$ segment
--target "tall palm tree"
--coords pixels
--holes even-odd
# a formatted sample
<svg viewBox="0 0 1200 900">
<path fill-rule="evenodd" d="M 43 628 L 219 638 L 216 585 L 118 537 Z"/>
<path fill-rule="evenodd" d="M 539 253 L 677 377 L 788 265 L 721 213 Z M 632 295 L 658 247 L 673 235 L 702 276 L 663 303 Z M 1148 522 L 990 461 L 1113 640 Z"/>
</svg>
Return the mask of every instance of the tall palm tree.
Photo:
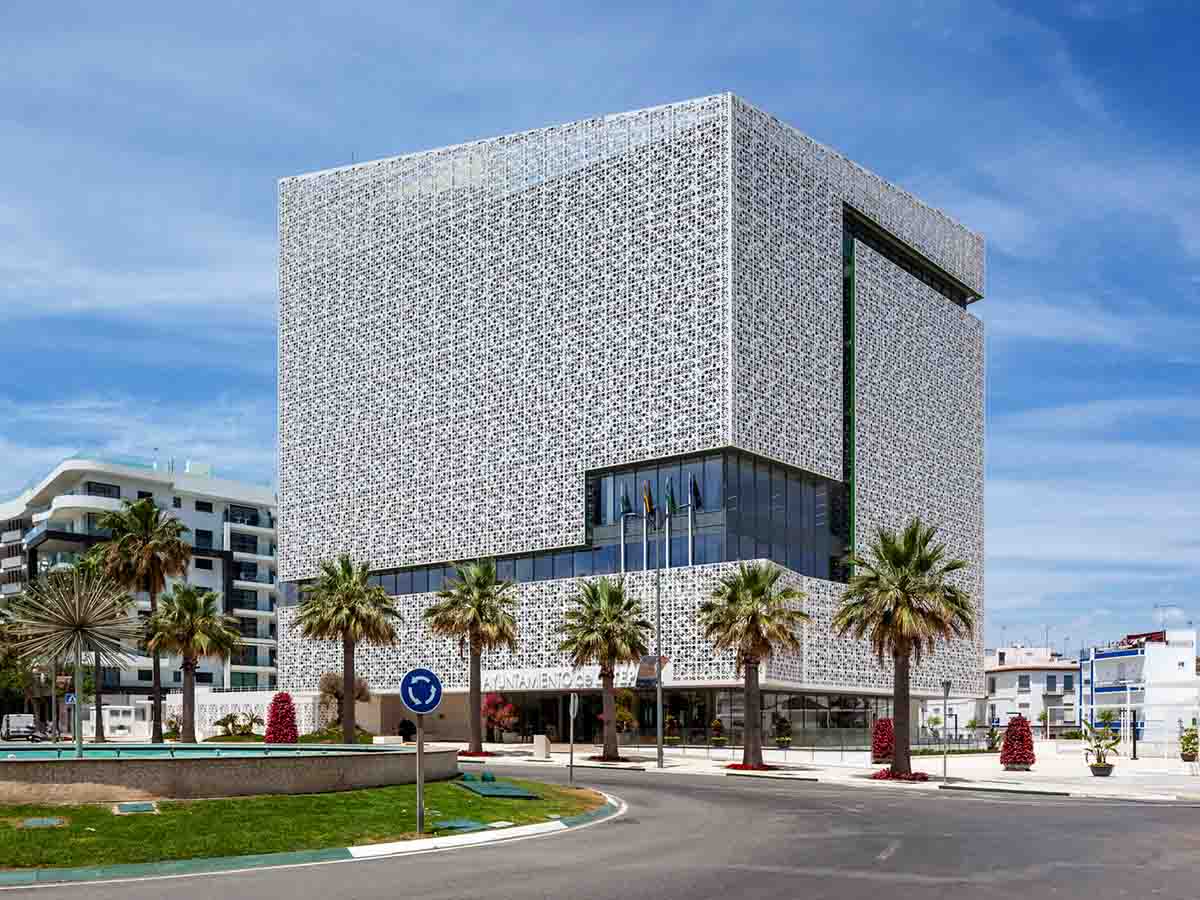
<svg viewBox="0 0 1200 900">
<path fill-rule="evenodd" d="M 185 584 L 175 584 L 172 593 L 163 595 L 161 605 L 147 623 L 148 646 L 152 651 L 179 655 L 182 659 L 183 685 L 181 739 L 183 743 L 195 743 L 195 674 L 199 660 L 204 657 L 213 657 L 223 660 L 228 659 L 241 637 L 233 619 L 220 613 L 217 595 L 209 590 Z"/>
<path fill-rule="evenodd" d="M 393 644 L 396 639 L 395 624 L 399 617 L 391 600 L 380 586 L 370 584 L 370 563 L 355 565 L 349 554 L 342 554 L 335 560 L 322 562 L 319 577 L 316 582 L 302 586 L 303 598 L 298 607 L 293 627 L 299 628 L 304 637 L 317 640 L 341 640 L 343 655 L 343 685 L 355 685 L 355 646 L 362 642 L 383 645 Z M 354 702 L 343 702 L 341 722 L 344 742 L 350 745 L 356 743 L 355 706 Z"/>
<path fill-rule="evenodd" d="M 975 609 L 969 594 L 949 580 L 953 573 L 965 570 L 970 565 L 963 560 L 948 559 L 944 544 L 934 542 L 937 529 L 914 517 L 900 532 L 880 528 L 864 554 L 850 553 L 845 560 L 854 570 L 831 626 L 841 636 L 850 634 L 859 639 L 867 637 L 881 662 L 890 654 L 894 665 L 894 753 L 892 769 L 898 774 L 910 774 L 911 708 L 910 669 L 913 658 L 919 664 L 925 652 L 933 653 L 938 638 L 970 636 L 975 624 Z"/>
<path fill-rule="evenodd" d="M 82 734 L 80 709 L 84 692 L 82 654 L 87 651 L 97 654 L 104 663 L 121 666 L 126 658 L 123 642 L 137 637 L 141 630 L 128 614 L 129 600 L 123 586 L 100 573 L 73 568 L 49 573 L 30 584 L 12 606 L 11 623 L 16 638 L 16 650 L 25 659 L 74 659 L 76 704 L 73 730 L 78 755 L 82 756 Z"/>
<path fill-rule="evenodd" d="M 737 669 L 744 676 L 744 717 L 743 766 L 763 767 L 762 732 L 759 668 L 762 661 L 778 650 L 798 650 L 802 644 L 796 632 L 810 617 L 797 607 L 806 595 L 795 588 L 778 586 L 784 570 L 771 563 L 744 563 L 720 580 L 711 597 L 699 606 L 698 619 L 706 637 L 718 651 L 732 649 L 736 652 Z"/>
<path fill-rule="evenodd" d="M 484 652 L 505 647 L 515 649 L 517 645 L 517 626 L 512 610 L 516 604 L 514 585 L 510 581 L 498 580 L 494 559 L 485 559 L 457 567 L 456 574 L 438 594 L 439 600 L 426 610 L 425 618 L 433 633 L 459 639 L 460 653 L 468 648 L 470 656 L 468 715 L 470 730 L 470 753 L 482 753 L 481 657 Z"/>
<path fill-rule="evenodd" d="M 125 586 L 130 591 L 145 590 L 149 595 L 151 615 L 157 613 L 157 597 L 165 588 L 167 578 L 185 575 L 193 550 L 183 537 L 190 529 L 155 505 L 152 497 L 136 501 L 124 500 L 121 510 L 103 514 L 98 523 L 99 527 L 112 531 L 109 540 L 97 546 L 104 570 L 110 578 Z M 162 743 L 162 695 L 160 657 L 156 651 L 152 651 L 152 743 Z"/>
<path fill-rule="evenodd" d="M 564 638 L 559 649 L 568 655 L 574 667 L 598 664 L 603 694 L 604 745 L 601 759 L 615 761 L 620 759 L 617 743 L 615 694 L 614 689 L 615 669 L 618 664 L 638 662 L 648 652 L 647 639 L 651 626 L 644 615 L 640 602 L 626 594 L 623 580 L 602 577 L 595 581 L 578 583 L 579 593 L 572 598 L 560 630 Z"/>
</svg>

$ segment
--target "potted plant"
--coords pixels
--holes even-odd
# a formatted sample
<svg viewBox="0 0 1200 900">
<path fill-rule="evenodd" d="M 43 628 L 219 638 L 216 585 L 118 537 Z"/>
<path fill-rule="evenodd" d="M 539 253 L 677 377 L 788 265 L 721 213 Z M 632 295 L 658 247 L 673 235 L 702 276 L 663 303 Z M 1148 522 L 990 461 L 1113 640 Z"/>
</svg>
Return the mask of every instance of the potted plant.
<svg viewBox="0 0 1200 900">
<path fill-rule="evenodd" d="M 1000 760 L 1006 771 L 1028 771 L 1035 761 L 1032 734 L 1029 722 L 1024 716 L 1018 715 L 1009 721 L 1004 736 Z"/>
<path fill-rule="evenodd" d="M 777 713 L 773 713 L 773 735 L 777 749 L 787 749 L 792 744 L 792 725 L 790 719 Z"/>
<path fill-rule="evenodd" d="M 1001 736 L 997 728 L 994 725 L 989 727 L 985 737 L 988 752 L 993 752 L 1000 748 Z"/>
<path fill-rule="evenodd" d="M 1085 750 L 1085 759 L 1089 759 L 1089 766 L 1094 776 L 1105 777 L 1110 776 L 1114 765 L 1108 762 L 1108 754 L 1117 754 L 1116 748 L 1120 742 L 1120 737 L 1107 728 L 1099 729 L 1085 723 L 1085 731 L 1087 746 Z"/>
<path fill-rule="evenodd" d="M 894 756 L 894 726 L 892 718 L 880 718 L 875 721 L 872 731 L 871 756 L 871 764 L 892 764 Z"/>
<path fill-rule="evenodd" d="M 1184 730 L 1181 735 L 1180 744 L 1180 750 L 1181 760 L 1185 762 L 1196 762 L 1198 757 L 1198 751 L 1200 751 L 1200 735 L 1196 726 L 1192 726 Z"/>
<path fill-rule="evenodd" d="M 711 745 L 719 747 L 725 746 L 727 739 L 724 735 L 724 726 L 722 721 L 719 717 L 714 719 L 710 724 L 710 741 Z"/>
<path fill-rule="evenodd" d="M 681 740 L 679 719 L 673 715 L 668 715 L 665 720 L 664 725 L 664 742 L 669 745 L 678 745 Z"/>
</svg>

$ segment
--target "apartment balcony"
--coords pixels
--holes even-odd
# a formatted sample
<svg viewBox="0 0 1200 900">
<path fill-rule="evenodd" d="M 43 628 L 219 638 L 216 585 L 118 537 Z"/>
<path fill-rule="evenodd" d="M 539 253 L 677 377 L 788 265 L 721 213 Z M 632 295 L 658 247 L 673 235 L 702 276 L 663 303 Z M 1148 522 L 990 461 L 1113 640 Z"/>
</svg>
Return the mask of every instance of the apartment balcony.
<svg viewBox="0 0 1200 900">
<path fill-rule="evenodd" d="M 24 555 L 17 555 L 19 556 L 7 557 L 0 561 L 0 571 L 8 571 L 16 568 L 25 566 L 26 562 Z"/>
<path fill-rule="evenodd" d="M 267 619 L 274 620 L 277 612 L 273 609 L 268 609 L 248 608 L 234 605 L 229 614 L 241 617 L 252 617 L 260 619 Z"/>
<path fill-rule="evenodd" d="M 9 596 L 21 593 L 24 588 L 24 583 L 20 582 L 16 582 L 14 583 L 8 583 L 0 584 L 0 596 Z"/>
<path fill-rule="evenodd" d="M 277 667 L 269 665 L 255 665 L 231 663 L 230 667 L 231 671 L 252 672 L 271 674 L 277 674 Z"/>
<path fill-rule="evenodd" d="M 232 555 L 234 560 L 249 564 L 262 565 L 271 567 L 275 567 L 277 562 L 275 555 L 271 553 L 251 552 L 234 549 Z"/>
<path fill-rule="evenodd" d="M 0 532 L 0 544 L 16 543 L 21 541 L 23 532 L 19 529 L 15 529 L 7 531 Z"/>
<path fill-rule="evenodd" d="M 60 512 L 67 514 L 81 512 L 101 513 L 118 511 L 123 507 L 120 499 L 89 494 L 82 492 L 62 494 L 54 497 L 49 506 L 49 512 L 51 516 Z"/>
</svg>

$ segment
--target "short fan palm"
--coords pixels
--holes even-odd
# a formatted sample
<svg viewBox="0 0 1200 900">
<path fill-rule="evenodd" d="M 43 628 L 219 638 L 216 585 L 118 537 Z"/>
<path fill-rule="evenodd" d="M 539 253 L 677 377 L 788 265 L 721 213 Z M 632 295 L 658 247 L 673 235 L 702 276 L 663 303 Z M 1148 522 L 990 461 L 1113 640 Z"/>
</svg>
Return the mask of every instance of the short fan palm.
<svg viewBox="0 0 1200 900">
<path fill-rule="evenodd" d="M 784 571 L 772 563 L 742 563 L 738 569 L 720 580 L 711 598 L 702 603 L 698 611 L 698 619 L 707 639 L 719 650 L 735 650 L 738 669 L 744 676 L 744 722 L 743 765 L 757 767 L 763 766 L 761 707 L 759 677 L 759 665 L 775 651 L 800 649 L 801 643 L 798 631 L 809 616 L 797 607 L 806 596 L 797 589 L 779 585 Z"/>
<path fill-rule="evenodd" d="M 370 584 L 370 565 L 366 563 L 356 565 L 348 554 L 342 554 L 336 560 L 323 562 L 316 582 L 304 586 L 293 627 L 298 629 L 304 637 L 316 640 L 340 640 L 343 653 L 343 684 L 355 685 L 355 649 L 358 643 L 389 645 L 396 641 L 395 625 L 399 615 L 381 586 Z M 344 702 L 342 708 L 341 723 L 344 743 L 356 744 L 355 707 L 354 702 Z"/>
<path fill-rule="evenodd" d="M 124 500 L 120 510 L 104 514 L 98 522 L 98 527 L 110 530 L 111 538 L 97 546 L 93 552 L 99 554 L 100 564 L 110 579 L 115 580 L 130 591 L 144 590 L 148 593 L 152 616 L 157 610 L 158 595 L 165 590 L 167 578 L 185 575 L 193 550 L 183 537 L 190 530 L 156 505 L 151 497 L 135 501 Z M 158 652 L 152 652 L 152 742 L 162 743 L 162 698 L 160 658 Z"/>
<path fill-rule="evenodd" d="M 152 651 L 179 655 L 182 660 L 183 685 L 181 739 L 185 743 L 195 743 L 195 675 L 199 659 L 206 657 L 227 659 L 241 638 L 234 620 L 220 613 L 217 595 L 205 589 L 176 583 L 172 593 L 163 596 L 158 611 L 152 615 L 147 625 L 148 645 Z"/>
<path fill-rule="evenodd" d="M 129 613 L 130 600 L 123 587 L 100 573 L 73 568 L 49 573 L 30 584 L 12 606 L 9 625 L 15 650 L 22 658 L 47 660 L 74 659 L 76 696 L 81 700 L 84 695 L 82 657 L 85 652 L 94 653 L 104 664 L 120 667 L 128 660 L 123 643 L 138 637 L 142 630 Z M 82 732 L 77 702 L 74 731 L 77 750 L 82 755 Z"/>
<path fill-rule="evenodd" d="M 881 661 L 890 654 L 894 665 L 894 759 L 892 769 L 899 774 L 910 774 L 911 708 L 910 670 L 913 659 L 919 664 L 924 653 L 933 653 L 937 640 L 971 635 L 975 624 L 975 608 L 969 594 L 950 579 L 953 574 L 968 569 L 968 562 L 947 557 L 945 546 L 934 541 L 938 529 L 915 518 L 899 532 L 880 528 L 865 554 L 851 553 L 845 561 L 855 568 L 831 627 L 839 634 L 868 639 Z"/>
<path fill-rule="evenodd" d="M 616 666 L 625 663 L 637 663 L 647 652 L 647 639 L 651 626 L 645 617 L 640 603 L 627 594 L 622 581 L 602 577 L 592 582 L 579 582 L 579 593 L 573 597 L 560 630 L 564 637 L 559 649 L 568 655 L 573 666 L 598 665 L 603 694 L 604 745 L 601 759 L 619 761 L 616 731 L 616 712 L 614 686 Z"/>
<path fill-rule="evenodd" d="M 438 600 L 425 613 L 426 622 L 434 633 L 458 639 L 461 650 L 469 650 L 470 664 L 468 709 L 470 742 L 469 753 L 482 753 L 481 659 L 484 652 L 504 647 L 516 649 L 517 643 L 517 624 L 513 613 L 516 603 L 514 586 L 510 581 L 498 580 L 494 559 L 486 559 L 457 567 L 456 574 L 438 594 Z"/>
</svg>

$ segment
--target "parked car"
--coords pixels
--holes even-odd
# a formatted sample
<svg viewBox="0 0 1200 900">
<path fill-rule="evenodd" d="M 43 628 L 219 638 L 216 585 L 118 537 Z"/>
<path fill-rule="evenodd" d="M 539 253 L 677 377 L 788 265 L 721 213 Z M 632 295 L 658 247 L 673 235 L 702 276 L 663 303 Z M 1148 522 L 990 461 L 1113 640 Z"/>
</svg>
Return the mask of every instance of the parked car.
<svg viewBox="0 0 1200 900">
<path fill-rule="evenodd" d="M 32 714 L 7 714 L 0 722 L 0 739 L 7 740 L 37 740 L 41 735 L 40 731 Z"/>
</svg>

